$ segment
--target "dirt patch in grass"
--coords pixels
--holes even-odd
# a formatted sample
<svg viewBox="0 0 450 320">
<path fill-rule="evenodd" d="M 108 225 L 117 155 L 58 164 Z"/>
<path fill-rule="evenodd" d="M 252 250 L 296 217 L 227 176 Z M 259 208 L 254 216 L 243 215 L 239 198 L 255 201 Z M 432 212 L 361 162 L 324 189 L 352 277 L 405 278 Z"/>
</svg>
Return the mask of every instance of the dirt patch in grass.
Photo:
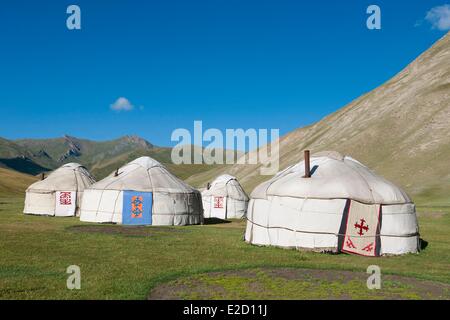
<svg viewBox="0 0 450 320">
<path fill-rule="evenodd" d="M 161 286 L 152 291 L 152 293 L 149 297 L 149 300 L 174 300 L 191 299 L 204 300 L 211 299 L 211 293 L 213 292 L 216 294 L 226 294 L 225 289 L 219 285 L 207 284 L 202 281 L 198 279 L 191 279 L 190 283 L 177 283 L 174 288 L 177 294 L 173 295 L 174 291 L 168 287 Z"/>
<path fill-rule="evenodd" d="M 369 275 L 363 272 L 285 268 L 264 268 L 262 269 L 253 269 L 206 273 L 179 279 L 157 286 L 150 292 L 148 299 L 152 300 L 165 299 L 295 299 L 383 299 L 450 299 L 450 284 L 419 280 L 414 278 L 391 275 L 382 275 L 381 289 L 368 290 L 366 282 Z"/>
<path fill-rule="evenodd" d="M 132 236 L 147 237 L 164 234 L 165 233 L 175 233 L 188 232 L 188 230 L 182 230 L 178 228 L 168 227 L 146 226 L 140 226 L 106 225 L 82 225 L 80 226 L 71 226 L 66 229 L 70 231 L 78 233 L 87 233 L 106 234 L 113 235 Z"/>
</svg>

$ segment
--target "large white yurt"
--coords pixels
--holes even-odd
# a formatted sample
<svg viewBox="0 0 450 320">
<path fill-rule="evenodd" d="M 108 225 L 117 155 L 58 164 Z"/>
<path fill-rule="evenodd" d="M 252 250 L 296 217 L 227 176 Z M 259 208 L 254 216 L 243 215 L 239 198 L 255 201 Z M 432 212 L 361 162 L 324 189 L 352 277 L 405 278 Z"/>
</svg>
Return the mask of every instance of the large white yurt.
<svg viewBox="0 0 450 320">
<path fill-rule="evenodd" d="M 203 222 L 203 211 L 200 192 L 185 183 L 173 175 L 160 163 L 149 157 L 141 157 L 125 165 L 104 179 L 94 184 L 85 191 L 81 208 L 80 221 L 103 223 L 113 223 L 131 225 L 180 225 L 199 224 Z"/>
<path fill-rule="evenodd" d="M 211 183 L 208 186 L 202 193 L 202 198 L 205 218 L 217 218 L 224 219 L 241 218 L 245 217 L 247 210 L 249 198 L 236 178 L 236 177 L 226 174 L 225 174 L 218 177 Z"/>
<path fill-rule="evenodd" d="M 252 193 L 247 215 L 248 219 L 245 236 L 247 242 L 258 245 L 269 245 L 294 248 L 310 249 L 317 251 L 345 252 L 368 256 L 393 255 L 419 252 L 419 232 L 414 203 L 402 189 L 374 173 L 361 163 L 347 156 L 343 156 L 335 152 L 324 152 L 312 156 L 309 162 L 309 153 L 305 153 L 306 160 L 285 169 L 269 180 L 256 187 Z"/>
<path fill-rule="evenodd" d="M 46 178 L 33 184 L 26 190 L 24 213 L 28 214 L 56 216 L 72 216 L 79 215 L 79 209 L 85 188 L 96 182 L 95 180 L 85 167 L 76 163 L 70 163 L 62 166 L 53 172 Z"/>
</svg>

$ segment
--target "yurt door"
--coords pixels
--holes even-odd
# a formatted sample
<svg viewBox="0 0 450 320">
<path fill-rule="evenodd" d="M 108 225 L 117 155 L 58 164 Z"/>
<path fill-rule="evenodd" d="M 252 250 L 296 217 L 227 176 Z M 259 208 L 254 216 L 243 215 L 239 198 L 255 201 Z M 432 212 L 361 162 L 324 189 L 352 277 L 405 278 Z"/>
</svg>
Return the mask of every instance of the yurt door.
<svg viewBox="0 0 450 320">
<path fill-rule="evenodd" d="M 122 224 L 127 225 L 152 225 L 152 205 L 153 203 L 152 192 L 145 192 L 127 191 L 123 191 L 123 203 L 122 220 Z"/>
<path fill-rule="evenodd" d="M 211 217 L 219 218 L 220 219 L 226 219 L 226 213 L 227 207 L 226 209 L 227 203 L 227 197 L 221 196 L 213 196 L 212 199 L 213 202 L 211 208 Z"/>
<path fill-rule="evenodd" d="M 339 245 L 339 249 L 344 252 L 367 256 L 379 256 L 381 243 L 380 237 L 381 219 L 381 205 L 377 204 L 365 204 L 352 200 L 347 200 L 347 204 L 343 215 L 340 230 Z"/>
<path fill-rule="evenodd" d="M 55 216 L 67 217 L 70 216 L 75 216 L 76 207 L 76 203 L 77 197 L 76 192 L 70 191 L 57 191 L 55 194 Z"/>
</svg>

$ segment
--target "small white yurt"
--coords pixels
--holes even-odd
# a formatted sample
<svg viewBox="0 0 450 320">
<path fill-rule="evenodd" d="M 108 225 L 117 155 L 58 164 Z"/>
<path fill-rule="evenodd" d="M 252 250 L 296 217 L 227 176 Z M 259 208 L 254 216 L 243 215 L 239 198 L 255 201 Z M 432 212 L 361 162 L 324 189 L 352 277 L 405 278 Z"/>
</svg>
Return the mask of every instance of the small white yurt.
<svg viewBox="0 0 450 320">
<path fill-rule="evenodd" d="M 235 177 L 227 174 L 225 174 L 218 177 L 211 183 L 207 187 L 202 193 L 202 198 L 205 218 L 216 218 L 225 219 L 242 218 L 246 215 L 249 198 Z"/>
<path fill-rule="evenodd" d="M 404 191 L 392 183 L 377 175 L 356 160 L 333 152 L 320 153 L 309 158 L 309 152 L 305 152 L 305 160 L 285 169 L 269 180 L 256 187 L 252 193 L 247 215 L 248 219 L 245 236 L 247 242 L 258 245 L 270 245 L 283 247 L 309 249 L 317 251 L 345 252 L 368 256 L 393 255 L 419 252 L 419 231 L 414 204 Z"/>
<path fill-rule="evenodd" d="M 185 183 L 173 175 L 160 163 L 149 157 L 141 157 L 125 165 L 104 179 L 94 184 L 85 191 L 81 208 L 80 221 L 103 223 L 113 223 L 129 225 L 186 225 L 203 223 L 203 211 L 200 192 Z"/>
<path fill-rule="evenodd" d="M 28 214 L 58 216 L 79 216 L 79 210 L 84 190 L 96 181 L 84 166 L 76 163 L 70 163 L 62 166 L 53 172 L 46 178 L 31 185 L 26 191 L 24 213 Z"/>
</svg>

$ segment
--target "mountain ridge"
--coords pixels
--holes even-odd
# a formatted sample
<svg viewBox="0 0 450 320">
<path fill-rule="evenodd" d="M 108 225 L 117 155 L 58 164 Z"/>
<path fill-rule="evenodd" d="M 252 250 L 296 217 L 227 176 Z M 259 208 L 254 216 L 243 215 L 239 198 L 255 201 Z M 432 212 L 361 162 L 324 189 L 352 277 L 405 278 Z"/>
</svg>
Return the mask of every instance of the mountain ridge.
<svg viewBox="0 0 450 320">
<path fill-rule="evenodd" d="M 67 134 L 61 137 L 42 139 L 24 139 L 8 140 L 0 137 L 0 166 L 12 169 L 29 174 L 36 174 L 55 169 L 63 164 L 70 162 L 79 162 L 88 167 L 95 167 L 97 172 L 100 176 L 107 174 L 101 163 L 107 160 L 115 159 L 119 162 L 113 166 L 121 165 L 131 157 L 146 155 L 154 157 L 163 162 L 167 161 L 170 154 L 170 148 L 159 147 L 155 146 L 146 140 L 136 135 L 127 135 L 112 140 L 98 141 L 78 138 Z"/>
<path fill-rule="evenodd" d="M 144 139 L 136 135 L 126 135 L 112 140 L 98 141 L 78 138 L 67 134 L 61 137 L 42 139 L 26 139 L 8 140 L 0 137 L 0 167 L 5 168 L 32 175 L 53 170 L 68 162 L 77 162 L 87 167 L 97 179 L 101 179 L 126 163 L 142 156 L 149 156 L 167 166 L 170 171 L 181 179 L 185 179 L 194 174 L 209 170 L 211 166 L 204 164 L 200 165 L 190 164 L 174 165 L 171 159 L 172 148 L 156 146 Z M 203 152 L 203 148 L 190 145 L 192 154 Z M 237 152 L 238 157 L 242 153 Z"/>
<path fill-rule="evenodd" d="M 313 153 L 328 150 L 334 150 L 351 156 L 359 160 L 375 171 L 401 186 L 409 193 L 421 202 L 450 204 L 450 198 L 447 192 L 450 188 L 450 127 L 450 34 L 448 33 L 393 77 L 373 90 L 357 98 L 342 108 L 311 125 L 294 130 L 280 138 L 280 170 L 303 159 L 303 150 L 310 149 Z M 236 165 L 226 170 L 214 169 L 206 175 L 194 175 L 186 181 L 197 186 L 206 184 L 208 178 L 227 172 L 237 176 L 247 191 L 251 191 L 257 184 L 271 177 L 258 175 L 260 165 Z"/>
</svg>

